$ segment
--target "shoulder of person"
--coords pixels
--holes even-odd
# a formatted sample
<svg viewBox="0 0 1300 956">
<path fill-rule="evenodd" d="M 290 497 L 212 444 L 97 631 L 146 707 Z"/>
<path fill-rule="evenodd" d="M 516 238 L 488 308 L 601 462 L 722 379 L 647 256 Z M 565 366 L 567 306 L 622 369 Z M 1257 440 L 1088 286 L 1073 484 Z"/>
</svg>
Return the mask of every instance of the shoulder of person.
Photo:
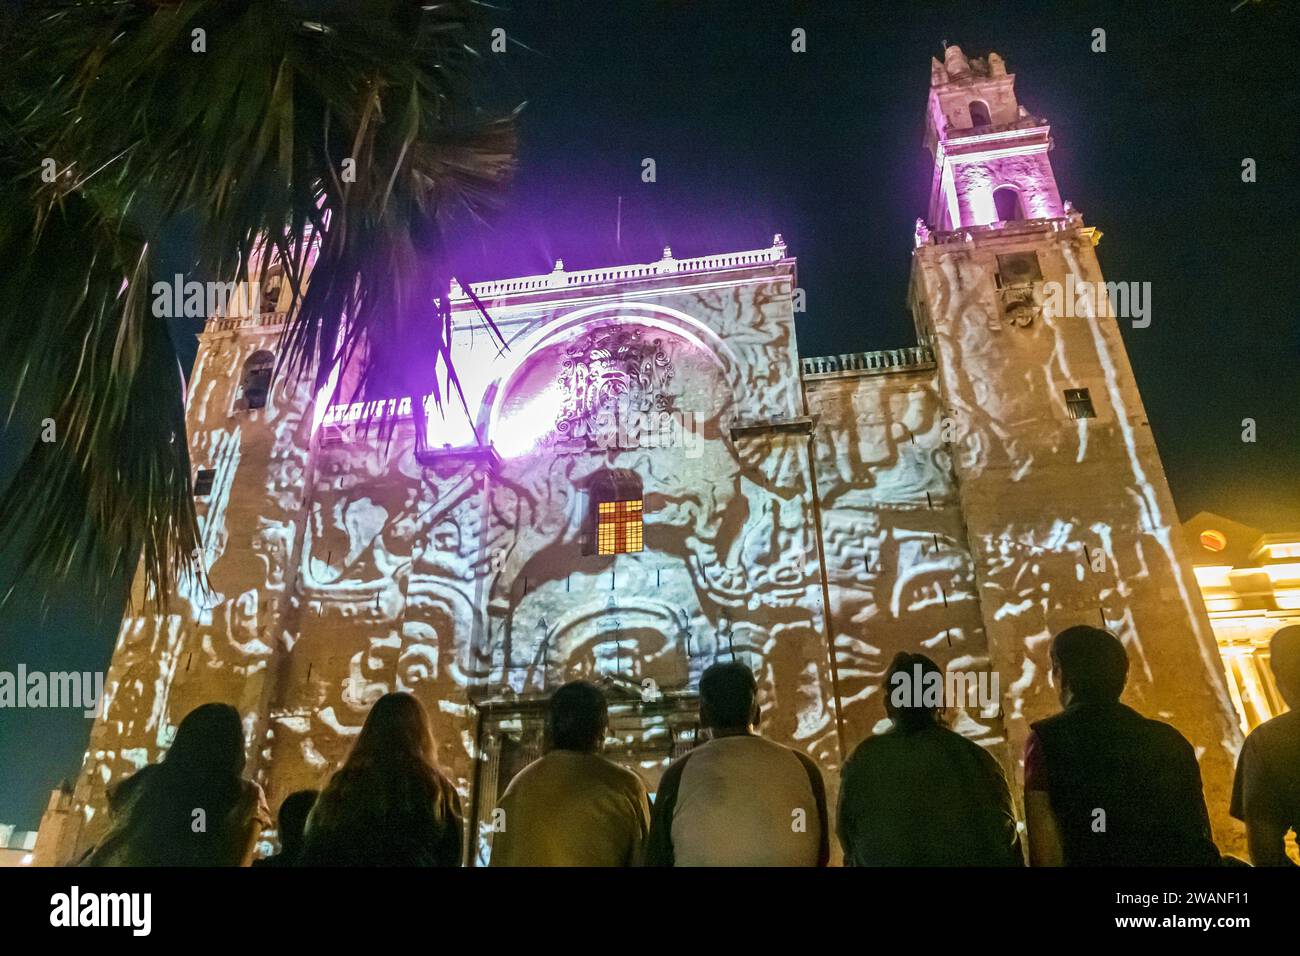
<svg viewBox="0 0 1300 956">
<path fill-rule="evenodd" d="M 863 763 L 883 751 L 887 750 L 895 744 L 895 740 L 891 739 L 894 735 L 890 732 L 878 734 L 872 734 L 865 738 L 854 748 L 845 764 L 845 769 Z"/>
<path fill-rule="evenodd" d="M 1056 713 L 1038 720 L 1030 723 L 1030 730 L 1036 733 L 1045 730 L 1049 732 L 1056 727 L 1070 718 L 1070 712 L 1066 710 L 1061 710 Z"/>
<path fill-rule="evenodd" d="M 1193 746 L 1187 738 L 1173 725 L 1159 719 L 1144 717 L 1145 725 L 1149 731 L 1171 747 L 1189 752 L 1194 755 L 1195 751 Z"/>
<path fill-rule="evenodd" d="M 1253 749 L 1274 746 L 1281 742 L 1293 739 L 1300 741 L 1300 710 L 1292 710 L 1271 718 L 1255 727 L 1246 737 L 1245 744 Z"/>
<path fill-rule="evenodd" d="M 666 780 L 680 778 L 689 760 L 701 753 L 711 741 L 707 741 L 696 746 L 671 762 L 662 775 L 660 781 L 659 790 L 663 789 Z"/>
<path fill-rule="evenodd" d="M 601 757 L 609 767 L 611 775 L 629 790 L 637 794 L 647 793 L 648 789 L 642 777 L 635 770 L 620 765 L 606 758 Z"/>
<path fill-rule="evenodd" d="M 975 740 L 948 727 L 939 727 L 940 732 L 939 738 L 958 750 L 971 754 L 973 758 L 983 763 L 1001 766 L 996 757 L 985 747 Z"/>
<path fill-rule="evenodd" d="M 811 773 L 815 773 L 820 779 L 821 775 L 821 770 L 815 759 L 810 755 L 803 751 L 796 748 L 783 745 L 777 745 L 788 751 L 795 756 L 802 766 Z"/>
<path fill-rule="evenodd" d="M 549 763 L 548 758 L 551 754 L 544 754 L 526 765 L 511 779 L 502 795 L 502 799 L 515 794 L 520 787 L 525 785 L 545 769 Z"/>
<path fill-rule="evenodd" d="M 115 809 L 128 802 L 140 789 L 156 777 L 159 771 L 159 764 L 149 764 L 109 786 L 107 795 L 110 809 Z"/>
</svg>

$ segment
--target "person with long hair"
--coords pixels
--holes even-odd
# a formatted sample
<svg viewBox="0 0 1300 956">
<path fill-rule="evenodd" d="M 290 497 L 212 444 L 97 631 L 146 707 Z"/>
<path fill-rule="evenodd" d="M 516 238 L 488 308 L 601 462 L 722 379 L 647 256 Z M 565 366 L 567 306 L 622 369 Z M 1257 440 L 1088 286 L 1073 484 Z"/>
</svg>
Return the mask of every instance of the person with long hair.
<svg viewBox="0 0 1300 956">
<path fill-rule="evenodd" d="M 144 767 L 109 790 L 108 803 L 111 823 L 105 838 L 87 855 L 85 866 L 244 866 L 250 862 L 258 832 L 270 819 L 261 787 L 242 777 L 245 764 L 245 738 L 239 713 L 229 704 L 209 703 L 194 709 L 182 720 L 162 762 Z"/>
<path fill-rule="evenodd" d="M 301 866 L 459 866 L 463 841 L 461 800 L 454 786 L 436 764 L 434 740 L 425 710 L 418 700 L 408 693 L 389 693 L 380 698 L 373 706 L 347 758 L 320 795 L 308 819 Z"/>
</svg>

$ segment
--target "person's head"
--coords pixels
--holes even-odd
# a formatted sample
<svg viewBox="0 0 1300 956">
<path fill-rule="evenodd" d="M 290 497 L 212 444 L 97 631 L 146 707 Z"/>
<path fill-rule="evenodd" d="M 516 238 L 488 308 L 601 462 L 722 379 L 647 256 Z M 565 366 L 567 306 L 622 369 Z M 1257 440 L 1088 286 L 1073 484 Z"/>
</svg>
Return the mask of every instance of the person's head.
<svg viewBox="0 0 1300 956">
<path fill-rule="evenodd" d="M 1109 631 L 1079 624 L 1059 632 L 1052 640 L 1050 651 L 1052 676 L 1062 704 L 1108 702 L 1118 701 L 1126 683 L 1128 668 L 1127 654 L 1121 641 Z"/>
<path fill-rule="evenodd" d="M 178 727 L 162 763 L 170 774 L 190 775 L 239 777 L 242 773 L 245 765 L 245 741 L 242 723 L 238 712 L 232 705 L 221 703 L 207 703 L 199 706 L 185 716 Z"/>
<path fill-rule="evenodd" d="M 1270 658 L 1271 668 L 1280 692 L 1289 707 L 1293 709 L 1300 709 L 1300 625 L 1292 625 L 1281 629 L 1274 634 L 1270 642 Z"/>
<path fill-rule="evenodd" d="M 752 729 L 758 722 L 757 685 L 750 668 L 739 662 L 716 663 L 705 670 L 699 682 L 700 716 L 701 725 L 714 731 L 740 731 Z"/>
<path fill-rule="evenodd" d="M 319 791 L 312 789 L 305 789 L 290 794 L 281 803 L 277 816 L 278 836 L 282 851 L 291 851 L 301 845 L 308 817 L 319 795 Z"/>
<path fill-rule="evenodd" d="M 415 697 L 406 692 L 392 692 L 380 697 L 372 707 L 345 764 L 354 767 L 416 763 L 431 766 L 437 765 L 435 744 L 425 709 Z"/>
<path fill-rule="evenodd" d="M 603 742 L 608 723 L 608 708 L 604 694 L 594 685 L 585 681 L 577 680 L 565 684 L 553 693 L 549 703 L 547 730 L 550 744 L 553 749 L 592 753 L 597 751 Z"/>
<path fill-rule="evenodd" d="M 944 671 L 926 655 L 901 652 L 895 656 L 886 673 L 883 687 L 886 713 L 896 726 L 902 729 L 918 729 L 940 723 L 943 705 Z"/>
</svg>

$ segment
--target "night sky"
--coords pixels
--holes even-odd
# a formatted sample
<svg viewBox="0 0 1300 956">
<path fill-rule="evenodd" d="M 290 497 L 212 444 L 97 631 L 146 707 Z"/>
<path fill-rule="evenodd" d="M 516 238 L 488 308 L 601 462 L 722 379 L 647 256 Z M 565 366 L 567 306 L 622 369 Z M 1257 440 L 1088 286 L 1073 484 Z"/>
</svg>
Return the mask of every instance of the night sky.
<svg viewBox="0 0 1300 956">
<path fill-rule="evenodd" d="M 520 174 L 492 227 L 455 237 L 457 267 L 466 282 L 549 271 L 558 257 L 571 269 L 657 260 L 667 244 L 679 258 L 767 246 L 780 231 L 794 254 L 809 310 L 798 320 L 802 356 L 912 345 L 914 328 L 904 305 L 914 220 L 926 211 L 930 161 L 921 144 L 930 59 L 947 39 L 972 55 L 1000 52 L 1026 109 L 1051 121 L 1056 148 L 1051 156 L 1062 194 L 1105 234 L 1098 251 L 1106 279 L 1152 283 L 1151 327 L 1121 327 L 1182 519 L 1207 509 L 1271 531 L 1300 527 L 1300 201 L 1300 95 L 1292 3 L 1180 2 L 885 3 L 575 2 L 518 1 L 497 20 L 512 41 L 508 53 L 487 56 L 487 101 L 502 108 L 522 103 Z M 26 578 L 0 614 L 0 670 L 106 670 L 122 608 L 93 609 L 85 582 Z M 78 711 L 0 710 L 0 822 L 34 829 L 50 789 L 78 768 L 91 724 Z M 0 434 L 0 480 L 8 479 L 39 415 L 28 409 L 25 421 Z M 17 541 L 0 551 L 0 591 L 15 579 Z M 187 367 L 194 355 L 194 327 L 173 327 Z M 791 52 L 793 28 L 807 30 L 807 53 Z M 656 160 L 657 183 L 641 182 L 642 159 Z M 1257 443 L 1241 442 L 1242 419 L 1257 422 Z M 1258 182 L 1242 183 L 1241 163 L 1257 160 Z M 1105 29 L 1107 53 L 1091 52 L 1093 28 Z"/>
</svg>

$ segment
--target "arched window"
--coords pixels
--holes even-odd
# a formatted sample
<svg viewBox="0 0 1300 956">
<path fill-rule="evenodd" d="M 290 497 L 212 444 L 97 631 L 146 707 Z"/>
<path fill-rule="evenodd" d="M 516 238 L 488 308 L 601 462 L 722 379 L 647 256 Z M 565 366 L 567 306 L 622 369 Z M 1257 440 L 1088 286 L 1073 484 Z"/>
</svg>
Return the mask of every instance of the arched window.
<svg viewBox="0 0 1300 956">
<path fill-rule="evenodd" d="M 997 220 L 1003 222 L 1017 221 L 1024 219 L 1024 215 L 1019 193 L 1013 186 L 1000 186 L 994 192 L 993 197 Z"/>
<path fill-rule="evenodd" d="M 265 408 L 275 364 L 274 354 L 269 351 L 261 350 L 252 355 L 245 363 L 241 381 L 241 392 L 240 399 L 247 410 Z"/>
<path fill-rule="evenodd" d="M 644 507 L 642 480 L 635 473 L 625 469 L 612 469 L 600 473 L 589 482 L 590 508 L 588 518 L 587 553 L 605 555 L 642 552 L 644 545 L 644 530 L 643 517 Z"/>
<path fill-rule="evenodd" d="M 979 100 L 970 101 L 969 110 L 972 128 L 975 128 L 992 125 L 991 115 L 987 104 Z"/>
</svg>

